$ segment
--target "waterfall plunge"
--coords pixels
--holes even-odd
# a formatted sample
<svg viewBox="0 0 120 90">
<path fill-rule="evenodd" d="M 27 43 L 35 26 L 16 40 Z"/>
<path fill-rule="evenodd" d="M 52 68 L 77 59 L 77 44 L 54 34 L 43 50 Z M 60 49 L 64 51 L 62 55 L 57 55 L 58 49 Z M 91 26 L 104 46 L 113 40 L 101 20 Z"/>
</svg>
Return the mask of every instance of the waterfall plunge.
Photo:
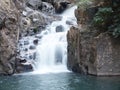
<svg viewBox="0 0 120 90">
<path fill-rule="evenodd" d="M 74 10 L 78 7 L 76 6 L 74 6 L 66 10 L 63 14 L 59 15 L 60 16 L 63 18 L 59 21 L 55 21 L 46 27 L 46 29 L 44 30 L 39 34 L 31 36 L 24 37 L 19 40 L 19 44 L 18 47 L 20 51 L 20 53 L 19 57 L 23 60 L 27 60 L 27 62 L 22 64 L 32 64 L 34 71 L 33 70 L 32 74 L 38 74 L 51 73 L 68 72 L 66 64 L 67 60 L 67 42 L 66 37 L 67 31 L 71 28 L 69 27 L 77 25 L 76 19 L 74 14 Z M 34 39 L 35 40 L 37 39 L 39 41 L 38 45 L 35 46 L 33 43 Z M 32 48 L 34 49 L 30 49 L 30 47 Z"/>
<path fill-rule="evenodd" d="M 35 65 L 35 66 L 34 70 L 35 69 L 34 73 L 53 73 L 64 72 L 68 72 L 66 64 L 67 58 L 67 43 L 66 36 L 67 32 L 70 28 L 73 25 L 77 25 L 76 20 L 74 13 L 74 10 L 78 7 L 74 6 L 67 10 L 62 14 L 59 16 L 62 16 L 62 20 L 60 21 L 55 21 L 50 25 L 46 28 L 46 30 L 41 33 L 42 39 L 40 41 L 38 47 L 37 45 L 37 50 L 36 61 L 37 61 Z M 63 31 L 61 32 L 56 32 L 56 28 L 57 26 L 61 26 L 63 27 Z M 67 21 L 71 23 L 71 25 L 66 24 Z"/>
</svg>

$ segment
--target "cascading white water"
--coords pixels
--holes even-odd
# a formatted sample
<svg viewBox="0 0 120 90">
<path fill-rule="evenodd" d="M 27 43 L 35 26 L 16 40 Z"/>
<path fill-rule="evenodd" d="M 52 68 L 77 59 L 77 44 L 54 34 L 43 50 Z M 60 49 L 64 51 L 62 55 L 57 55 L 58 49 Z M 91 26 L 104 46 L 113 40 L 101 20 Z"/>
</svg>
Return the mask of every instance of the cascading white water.
<svg viewBox="0 0 120 90">
<path fill-rule="evenodd" d="M 33 68 L 34 68 L 34 72 L 31 73 L 37 74 L 50 73 L 67 72 L 68 72 L 66 63 L 67 59 L 67 42 L 66 37 L 67 31 L 71 28 L 69 27 L 77 25 L 77 21 L 74 14 L 74 10 L 78 7 L 76 6 L 74 6 L 66 10 L 63 14 L 59 15 L 59 16 L 63 18 L 59 21 L 55 21 L 51 24 L 47 26 L 45 30 L 44 30 L 39 34 L 31 36 L 23 37 L 23 38 L 19 40 L 19 45 L 18 47 L 20 51 L 20 53 L 19 57 L 24 60 L 24 59 L 28 61 L 27 62 L 22 64 L 32 64 Z M 35 40 L 37 40 L 40 42 L 36 45 L 34 45 L 33 41 Z"/>
<path fill-rule="evenodd" d="M 50 25 L 46 28 L 46 30 L 41 33 L 42 39 L 40 41 L 38 46 L 37 47 L 37 54 L 36 59 L 37 63 L 36 61 L 35 72 L 38 73 L 51 73 L 55 72 L 53 73 L 60 72 L 66 72 L 68 71 L 66 66 L 67 54 L 67 43 L 66 36 L 67 32 L 70 28 L 73 25 L 77 25 L 76 20 L 74 13 L 74 10 L 78 7 L 74 6 L 67 10 L 62 14 L 59 16 L 62 16 L 62 20 L 60 21 L 55 21 Z M 62 32 L 57 32 L 56 29 L 56 27 L 62 27 L 59 29 L 64 29 L 60 31 Z M 71 24 L 67 24 L 68 21 Z"/>
</svg>

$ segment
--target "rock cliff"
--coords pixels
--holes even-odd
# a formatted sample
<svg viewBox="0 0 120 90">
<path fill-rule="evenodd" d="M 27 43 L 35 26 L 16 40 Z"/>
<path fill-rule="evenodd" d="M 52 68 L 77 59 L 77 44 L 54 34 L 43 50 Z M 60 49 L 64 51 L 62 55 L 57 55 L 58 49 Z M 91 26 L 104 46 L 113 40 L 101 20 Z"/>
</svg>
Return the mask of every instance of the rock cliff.
<svg viewBox="0 0 120 90">
<path fill-rule="evenodd" d="M 0 0 L 0 74 L 13 74 L 15 69 L 15 64 L 16 48 L 18 39 L 19 25 L 19 11 L 15 5 L 15 3 L 11 0 Z"/>
<path fill-rule="evenodd" d="M 120 75 L 120 45 L 119 38 L 116 39 L 114 38 L 106 32 L 101 32 L 93 27 L 91 27 L 91 23 L 98 9 L 98 5 L 95 5 L 93 4 L 89 6 L 90 7 L 84 10 L 80 8 L 79 7 L 76 11 L 76 15 L 78 22 L 78 27 L 72 27 L 68 33 L 67 35 L 68 45 L 68 59 L 67 63 L 68 69 L 73 71 L 74 72 L 82 73 L 86 74 L 99 75 L 97 76 L 106 75 Z M 101 2 L 96 2 L 97 4 Z"/>
</svg>

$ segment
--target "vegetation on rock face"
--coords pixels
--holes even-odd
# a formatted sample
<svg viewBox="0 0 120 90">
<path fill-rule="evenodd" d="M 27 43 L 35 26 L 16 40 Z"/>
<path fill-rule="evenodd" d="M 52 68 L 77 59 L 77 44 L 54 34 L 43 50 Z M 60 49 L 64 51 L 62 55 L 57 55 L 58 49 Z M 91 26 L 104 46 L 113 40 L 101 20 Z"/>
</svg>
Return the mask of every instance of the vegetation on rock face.
<svg viewBox="0 0 120 90">
<path fill-rule="evenodd" d="M 77 4 L 79 9 L 80 7 L 80 9 L 85 11 L 90 8 L 93 7 L 97 7 L 98 9 L 98 10 L 94 17 L 93 16 L 93 20 L 92 25 L 98 29 L 96 30 L 99 30 L 103 32 L 103 31 L 106 32 L 106 31 L 113 35 L 115 38 L 120 37 L 120 0 L 76 0 L 78 1 Z"/>
<path fill-rule="evenodd" d="M 100 29 L 105 30 L 106 30 L 116 38 L 120 36 L 120 1 L 118 0 L 106 0 L 108 1 L 104 0 L 103 4 L 104 3 L 107 3 L 102 7 L 100 7 L 94 18 L 93 22 L 94 26 Z"/>
<path fill-rule="evenodd" d="M 111 22 L 111 16 L 113 11 L 111 7 L 106 7 L 104 8 L 99 8 L 99 9 L 95 16 L 93 21 L 95 26 L 97 26 L 99 28 L 103 29 L 107 29 L 108 26 Z"/>
<path fill-rule="evenodd" d="M 120 66 L 119 60 L 120 56 L 120 43 L 118 42 L 120 35 L 120 0 L 78 0 L 77 6 L 78 4 L 78 8 L 75 12 L 75 15 L 77 19 L 78 25 L 78 27 L 76 28 L 71 28 L 67 35 L 68 45 L 68 59 L 67 63 L 68 69 L 73 71 L 74 72 L 89 74 L 96 75 L 120 75 Z M 111 37 L 111 35 L 109 35 L 109 33 L 116 37 L 117 39 Z M 79 35 L 77 38 L 77 34 Z"/>
</svg>

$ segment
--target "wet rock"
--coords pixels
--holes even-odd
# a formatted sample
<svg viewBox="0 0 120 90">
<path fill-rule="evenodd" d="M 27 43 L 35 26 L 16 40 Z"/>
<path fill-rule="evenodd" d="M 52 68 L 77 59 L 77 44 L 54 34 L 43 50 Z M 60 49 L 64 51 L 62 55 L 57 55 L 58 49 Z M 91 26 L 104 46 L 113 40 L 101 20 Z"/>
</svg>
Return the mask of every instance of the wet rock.
<svg viewBox="0 0 120 90">
<path fill-rule="evenodd" d="M 22 63 L 26 63 L 28 61 L 24 59 L 22 60 L 21 58 L 19 62 Z"/>
<path fill-rule="evenodd" d="M 29 41 L 24 41 L 24 45 L 29 45 Z"/>
<path fill-rule="evenodd" d="M 76 0 L 41 0 L 44 2 L 51 3 L 49 4 L 53 5 L 54 9 L 55 7 L 55 12 L 57 13 L 61 13 L 67 8 L 71 5 L 69 4 L 72 4 L 76 2 Z"/>
<path fill-rule="evenodd" d="M 37 48 L 36 47 L 32 45 L 28 48 L 30 49 L 32 50 Z"/>
<path fill-rule="evenodd" d="M 59 1 L 54 3 L 55 11 L 57 13 L 62 13 L 65 9 L 66 11 L 66 9 L 70 3 L 69 1 L 65 0 L 62 1 L 60 0 Z"/>
<path fill-rule="evenodd" d="M 36 45 L 38 44 L 38 39 L 37 39 L 32 42 Z"/>
<path fill-rule="evenodd" d="M 29 54 L 29 59 L 31 60 L 35 60 L 36 58 L 36 52 L 32 53 L 30 56 Z"/>
<path fill-rule="evenodd" d="M 41 26 L 39 25 L 43 26 L 46 25 L 46 19 L 44 14 L 40 12 L 36 11 L 34 11 L 34 12 L 28 15 L 28 17 L 31 21 L 31 25 L 33 29 L 34 28 Z"/>
<path fill-rule="evenodd" d="M 72 25 L 74 24 L 70 21 L 66 21 L 66 24 L 68 25 Z"/>
<path fill-rule="evenodd" d="M 19 43 L 19 46 L 23 46 L 23 44 L 21 43 Z"/>
<path fill-rule="evenodd" d="M 63 32 L 64 31 L 64 27 L 61 25 L 56 27 L 56 32 Z"/>
<path fill-rule="evenodd" d="M 26 51 L 27 53 L 28 49 L 26 47 L 24 51 Z"/>
<path fill-rule="evenodd" d="M 29 58 L 30 59 L 32 60 L 33 59 L 33 55 L 30 55 Z"/>
<path fill-rule="evenodd" d="M 40 0 L 28 0 L 28 2 L 26 3 L 28 7 L 30 7 L 34 9 L 36 9 L 42 5 L 42 1 Z"/>
<path fill-rule="evenodd" d="M 15 72 L 18 73 L 28 72 L 33 71 L 33 68 L 31 64 L 26 62 L 28 61 L 25 59 L 17 59 Z"/>
<path fill-rule="evenodd" d="M 36 35 L 34 34 L 38 32 L 36 30 L 36 32 L 33 30 L 29 30 L 27 34 L 29 36 L 31 36 Z"/>
<path fill-rule="evenodd" d="M 51 4 L 46 2 L 42 2 L 42 7 L 40 8 L 42 12 L 45 12 L 50 14 L 54 14 L 55 12 L 53 5 L 51 5 Z"/>
<path fill-rule="evenodd" d="M 18 65 L 16 71 L 16 73 L 20 73 L 33 71 L 33 68 L 31 64 L 26 65 L 20 64 L 22 65 Z"/>
</svg>

